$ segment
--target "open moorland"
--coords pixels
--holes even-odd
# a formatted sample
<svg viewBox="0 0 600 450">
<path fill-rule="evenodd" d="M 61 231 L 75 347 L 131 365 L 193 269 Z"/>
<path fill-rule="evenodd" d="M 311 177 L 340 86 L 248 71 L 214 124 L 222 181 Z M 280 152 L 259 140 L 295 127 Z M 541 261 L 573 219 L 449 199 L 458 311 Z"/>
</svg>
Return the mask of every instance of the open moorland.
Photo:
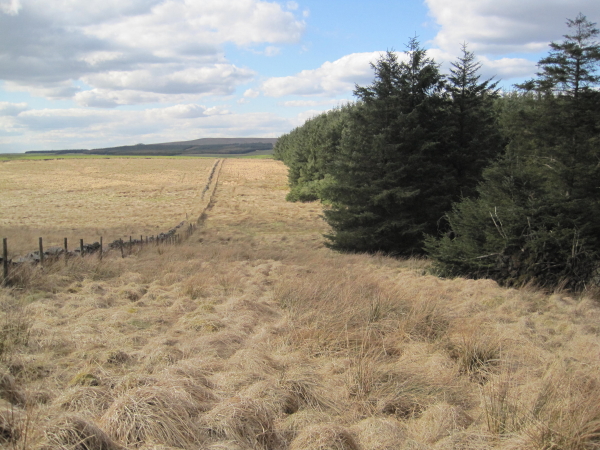
<svg viewBox="0 0 600 450">
<path fill-rule="evenodd" d="M 73 159 L 41 161 L 11 161 L 0 164 L 0 237 L 8 238 L 10 252 L 18 254 L 36 249 L 38 237 L 43 237 L 47 247 L 53 245 L 62 245 L 64 236 L 75 245 L 81 238 L 86 242 L 98 241 L 102 235 L 104 242 L 124 238 L 155 235 L 168 230 L 186 218 L 198 215 L 204 186 L 216 160 L 209 158 L 175 159 Z"/>
<path fill-rule="evenodd" d="M 378 255 L 340 254 L 324 248 L 322 233 L 327 232 L 318 203 L 286 203 L 287 168 L 275 160 L 227 160 L 222 165 L 212 200 L 197 231 L 179 245 L 148 246 L 124 256 L 108 253 L 102 261 L 93 255 L 38 267 L 22 267 L 10 286 L 0 288 L 0 444 L 9 449 L 146 450 L 199 449 L 212 450 L 589 449 L 600 448 L 600 311 L 592 292 L 577 297 L 566 292 L 542 292 L 531 288 L 505 289 L 488 280 L 441 279 L 428 275 L 427 260 L 398 260 Z M 110 205 L 125 219 L 135 210 L 117 196 Z M 69 209 L 54 207 L 56 216 L 69 225 Z M 180 220 L 184 206 L 174 208 L 169 225 Z M 113 177 L 127 186 L 126 166 Z"/>
</svg>

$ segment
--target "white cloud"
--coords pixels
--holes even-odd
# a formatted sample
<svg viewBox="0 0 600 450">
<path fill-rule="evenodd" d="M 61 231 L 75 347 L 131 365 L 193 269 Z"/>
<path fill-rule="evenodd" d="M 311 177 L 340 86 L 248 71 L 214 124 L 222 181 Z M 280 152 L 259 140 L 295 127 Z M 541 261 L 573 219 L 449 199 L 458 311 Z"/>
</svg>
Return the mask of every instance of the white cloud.
<svg viewBox="0 0 600 450">
<path fill-rule="evenodd" d="M 83 148 L 97 148 L 141 142 L 149 143 L 181 141 L 204 137 L 276 137 L 298 125 L 296 119 L 286 119 L 272 113 L 256 113 L 240 114 L 232 113 L 222 106 L 207 106 L 196 104 L 180 104 L 163 108 L 152 108 L 145 111 L 92 109 L 75 108 L 59 110 L 50 109 L 26 110 L 15 116 L 0 117 L 0 133 L 13 135 L 1 141 L 0 151 L 19 151 L 35 149 Z M 16 141 L 21 143 L 15 147 Z"/>
<path fill-rule="evenodd" d="M 600 2 L 592 2 L 588 0 L 506 0 L 502 2 L 495 0 L 454 0 L 450 3 L 446 0 L 426 0 L 430 14 L 441 28 L 432 43 L 443 50 L 456 53 L 461 43 L 467 42 L 472 50 L 482 54 L 500 54 L 514 52 L 537 52 L 547 50 L 549 41 L 560 40 L 567 29 L 565 23 L 567 18 L 573 18 L 581 11 L 593 21 L 600 19 Z"/>
<path fill-rule="evenodd" d="M 8 15 L 13 15 L 13 16 L 18 14 L 22 6 L 20 0 L 0 0 L 0 12 L 1 12 Z"/>
<path fill-rule="evenodd" d="M 281 52 L 281 48 L 274 46 L 267 46 L 264 51 L 265 56 L 271 57 L 274 56 L 279 55 Z"/>
<path fill-rule="evenodd" d="M 339 105 L 350 102 L 352 100 L 324 100 L 320 101 L 314 100 L 291 100 L 280 103 L 280 105 L 287 107 L 299 107 L 303 108 L 321 106 L 329 106 L 331 107 Z"/>
<path fill-rule="evenodd" d="M 297 43 L 305 29 L 305 23 L 293 10 L 285 9 L 276 1 L 254 0 L 109 0 L 94 3 L 87 0 L 53 0 L 50 8 L 46 0 L 0 0 L 0 27 L 0 80 L 5 80 L 8 89 L 24 91 L 48 98 L 76 98 L 79 104 L 108 107 L 125 104 L 126 99 L 136 99 L 136 95 L 124 95 L 110 91 L 140 91 L 139 100 L 151 93 L 162 102 L 170 95 L 172 103 L 178 95 L 189 94 L 188 102 L 197 94 L 230 95 L 239 83 L 247 82 L 256 74 L 251 70 L 234 66 L 225 59 L 222 47 L 227 43 L 248 47 L 263 47 L 262 54 L 272 57 L 281 51 L 276 44 Z M 91 93 L 82 92 L 78 85 L 80 79 L 93 89 Z"/>
<path fill-rule="evenodd" d="M 304 22 L 297 20 L 292 12 L 284 11 L 278 3 L 256 0 L 229 0 L 225 2 L 218 0 L 188 1 L 180 0 L 168 0 L 154 6 L 148 13 L 119 19 L 85 27 L 83 32 L 97 38 L 152 51 L 155 55 L 168 56 L 179 53 L 190 42 L 204 42 L 217 45 L 227 42 L 243 45 L 262 43 L 287 43 L 296 42 L 303 33 L 305 26 Z"/>
<path fill-rule="evenodd" d="M 74 97 L 81 89 L 75 85 L 71 79 L 63 82 L 48 82 L 36 84 L 31 84 L 27 81 L 23 82 L 15 81 L 5 81 L 3 88 L 10 92 L 26 91 L 35 96 L 44 97 L 50 99 L 66 99 Z"/>
<path fill-rule="evenodd" d="M 532 77 L 536 70 L 536 63 L 530 60 L 522 58 L 507 58 L 493 59 L 489 57 L 478 54 L 476 54 L 476 58 L 482 65 L 480 72 L 482 79 L 486 79 L 495 77 L 495 80 L 509 80 L 515 78 Z M 441 71 L 448 74 L 452 62 L 456 62 L 459 47 L 453 52 L 448 52 L 437 48 L 429 49 L 427 52 L 428 56 L 432 57 L 437 63 L 441 64 Z M 467 50 L 472 50 L 470 44 Z"/>
<path fill-rule="evenodd" d="M 319 69 L 305 70 L 293 76 L 270 78 L 263 83 L 262 89 L 266 96 L 281 97 L 287 95 L 309 95 L 334 96 L 351 91 L 356 84 L 365 84 L 371 81 L 373 77 L 373 71 L 369 64 L 379 59 L 382 52 L 371 52 L 367 53 L 356 53 L 345 56 L 333 62 L 325 62 Z"/>
<path fill-rule="evenodd" d="M 19 103 L 1 102 L 0 100 L 0 116 L 15 116 L 24 111 L 28 109 L 28 104 L 23 102 Z"/>
<path fill-rule="evenodd" d="M 260 94 L 260 92 L 254 89 L 248 89 L 244 92 L 243 96 L 246 98 L 257 98 Z"/>
<path fill-rule="evenodd" d="M 167 94 L 179 94 L 183 93 L 200 94 L 226 95 L 232 93 L 235 85 L 249 81 L 255 73 L 247 69 L 242 69 L 230 64 L 214 64 L 198 67 L 185 68 L 180 70 L 174 70 L 166 64 L 132 71 L 111 71 L 82 77 L 83 82 L 101 89 L 108 89 L 119 90 L 124 89 Z"/>
<path fill-rule="evenodd" d="M 504 79 L 519 78 L 532 77 L 536 70 L 536 63 L 532 61 L 522 58 L 504 58 L 492 60 L 484 56 L 479 58 L 479 59 L 482 64 L 482 75 L 487 78 L 494 76 L 498 79 Z"/>
</svg>

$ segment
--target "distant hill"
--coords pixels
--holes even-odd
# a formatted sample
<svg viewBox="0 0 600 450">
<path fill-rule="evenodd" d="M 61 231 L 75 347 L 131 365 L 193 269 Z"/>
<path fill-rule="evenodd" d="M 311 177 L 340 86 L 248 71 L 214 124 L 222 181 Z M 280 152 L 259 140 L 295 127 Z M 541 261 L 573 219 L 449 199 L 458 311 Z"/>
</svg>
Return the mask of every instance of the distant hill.
<svg viewBox="0 0 600 450">
<path fill-rule="evenodd" d="M 246 154 L 259 151 L 264 152 L 272 151 L 277 138 L 204 138 L 195 140 L 152 144 L 141 144 L 106 148 L 74 150 L 30 151 L 25 153 L 48 153 L 59 154 L 78 153 L 102 155 L 142 155 L 165 156 L 187 155 L 220 154 L 226 155 L 237 154 Z"/>
</svg>

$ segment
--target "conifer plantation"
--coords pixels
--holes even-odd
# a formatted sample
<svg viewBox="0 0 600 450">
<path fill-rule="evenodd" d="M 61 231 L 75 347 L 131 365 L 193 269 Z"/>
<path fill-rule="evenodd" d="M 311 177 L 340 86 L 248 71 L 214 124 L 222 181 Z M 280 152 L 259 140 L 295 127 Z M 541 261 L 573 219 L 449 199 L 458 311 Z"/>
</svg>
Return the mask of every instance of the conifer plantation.
<svg viewBox="0 0 600 450">
<path fill-rule="evenodd" d="M 375 78 L 369 86 L 355 88 L 356 102 L 313 118 L 278 141 L 274 153 L 290 167 L 290 201 L 322 200 L 327 206 L 324 215 L 332 231 L 326 235 L 329 248 L 353 252 L 382 252 L 393 255 L 427 254 L 434 259 L 434 270 L 441 276 L 489 277 L 508 285 L 534 284 L 582 289 L 600 280 L 600 165 L 600 99 L 598 69 L 600 58 L 599 30 L 581 14 L 567 22 L 569 30 L 561 43 L 551 43 L 548 56 L 539 61 L 536 78 L 519 85 L 511 92 L 499 92 L 497 80 L 481 80 L 477 58 L 463 43 L 462 54 L 445 75 L 415 37 L 409 40 L 404 58 L 389 50 L 373 65 Z"/>
</svg>

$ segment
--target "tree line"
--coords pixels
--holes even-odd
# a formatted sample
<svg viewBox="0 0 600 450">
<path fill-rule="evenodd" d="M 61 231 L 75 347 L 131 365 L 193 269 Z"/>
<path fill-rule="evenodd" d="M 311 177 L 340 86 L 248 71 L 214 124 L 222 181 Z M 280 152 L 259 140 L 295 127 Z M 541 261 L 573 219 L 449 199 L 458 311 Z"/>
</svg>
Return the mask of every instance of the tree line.
<svg viewBox="0 0 600 450">
<path fill-rule="evenodd" d="M 506 285 L 520 285 L 530 282 L 551 287 L 585 288 L 589 283 L 600 284 L 600 79 L 597 73 L 600 58 L 599 30 L 581 13 L 575 19 L 567 21 L 569 32 L 560 43 L 551 42 L 549 55 L 539 61 L 537 77 L 518 85 L 510 92 L 501 92 L 493 79 L 482 80 L 479 73 L 481 65 L 464 44 L 460 56 L 445 75 L 416 38 L 410 39 L 402 61 L 393 50 L 385 53 L 372 66 L 375 76 L 371 85 L 355 88 L 356 101 L 319 115 L 279 139 L 273 152 L 289 167 L 290 201 L 321 201 L 327 204 L 323 214 L 332 231 L 326 235 L 328 247 L 341 251 L 378 252 L 401 256 L 428 254 L 434 261 L 434 271 L 443 276 L 490 277 Z"/>
</svg>

